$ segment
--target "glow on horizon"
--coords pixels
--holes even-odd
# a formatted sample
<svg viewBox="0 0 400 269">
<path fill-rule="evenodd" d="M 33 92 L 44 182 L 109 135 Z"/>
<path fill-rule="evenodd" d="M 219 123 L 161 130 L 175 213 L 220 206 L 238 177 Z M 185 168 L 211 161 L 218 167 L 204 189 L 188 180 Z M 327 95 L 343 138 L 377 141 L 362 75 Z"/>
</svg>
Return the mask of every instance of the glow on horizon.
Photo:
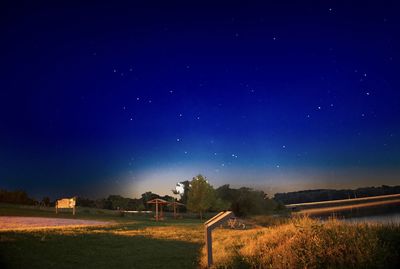
<svg viewBox="0 0 400 269">
<path fill-rule="evenodd" d="M 139 198 L 141 194 L 150 191 L 157 194 L 175 196 L 172 192 L 175 188 L 177 183 L 187 180 L 191 180 L 194 176 L 201 174 L 209 180 L 210 184 L 217 188 L 222 185 L 227 184 L 234 188 L 245 187 L 249 187 L 265 191 L 270 196 L 277 192 L 285 192 L 309 189 L 330 188 L 340 189 L 349 188 L 356 188 L 369 186 L 390 185 L 395 185 L 399 183 L 400 173 L 400 169 L 384 170 L 374 169 L 348 168 L 344 169 L 338 168 L 327 171 L 318 167 L 311 168 L 299 167 L 289 167 L 278 169 L 263 168 L 251 169 L 233 167 L 216 173 L 213 165 L 202 164 L 198 166 L 167 166 L 155 168 L 149 168 L 136 174 L 134 179 L 126 178 L 121 186 L 120 192 L 127 197 L 135 197 Z"/>
</svg>

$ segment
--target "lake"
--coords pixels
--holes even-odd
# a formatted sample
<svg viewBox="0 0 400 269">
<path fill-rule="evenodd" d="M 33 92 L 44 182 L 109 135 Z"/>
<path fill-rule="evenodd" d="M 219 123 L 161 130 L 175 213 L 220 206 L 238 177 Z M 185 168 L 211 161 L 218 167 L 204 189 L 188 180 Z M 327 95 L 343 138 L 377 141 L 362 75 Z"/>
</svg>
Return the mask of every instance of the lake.
<svg viewBox="0 0 400 269">
<path fill-rule="evenodd" d="M 343 219 L 344 221 L 354 223 L 371 223 L 388 224 L 393 223 L 400 224 L 400 213 L 392 213 L 394 214 L 377 215 L 373 216 L 353 217 Z"/>
</svg>

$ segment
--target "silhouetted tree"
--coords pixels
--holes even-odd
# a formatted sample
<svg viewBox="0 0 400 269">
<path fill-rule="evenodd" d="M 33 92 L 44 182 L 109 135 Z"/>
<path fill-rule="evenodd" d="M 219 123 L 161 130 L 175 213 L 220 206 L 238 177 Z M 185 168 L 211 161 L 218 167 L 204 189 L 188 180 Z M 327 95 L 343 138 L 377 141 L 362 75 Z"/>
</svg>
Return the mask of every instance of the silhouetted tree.
<svg viewBox="0 0 400 269">
<path fill-rule="evenodd" d="M 269 213 L 275 209 L 277 205 L 274 201 L 268 198 L 266 194 L 262 191 L 254 190 L 250 188 L 244 187 L 237 189 L 231 188 L 228 184 L 220 187 L 216 189 L 217 197 L 222 200 L 229 204 L 229 209 L 233 211 L 236 216 L 241 216 L 263 214 Z"/>
<path fill-rule="evenodd" d="M 46 196 L 46 198 L 45 196 L 42 200 L 42 204 L 47 207 L 50 205 L 50 198 Z"/>
</svg>

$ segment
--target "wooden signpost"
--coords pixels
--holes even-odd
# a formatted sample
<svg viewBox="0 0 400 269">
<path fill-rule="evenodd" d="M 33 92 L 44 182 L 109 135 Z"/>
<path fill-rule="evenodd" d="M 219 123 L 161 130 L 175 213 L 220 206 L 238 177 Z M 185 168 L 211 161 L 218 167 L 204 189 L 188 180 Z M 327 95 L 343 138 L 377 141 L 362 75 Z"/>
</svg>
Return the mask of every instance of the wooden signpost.
<svg viewBox="0 0 400 269">
<path fill-rule="evenodd" d="M 232 211 L 225 211 L 219 213 L 204 223 L 205 229 L 205 239 L 206 245 L 207 259 L 208 267 L 212 266 L 213 261 L 212 250 L 212 230 L 223 223 L 227 221 L 231 218 L 235 216 L 234 215 Z"/>
<path fill-rule="evenodd" d="M 73 215 L 75 215 L 76 211 L 76 197 L 72 197 L 74 198 L 69 198 L 61 199 L 56 201 L 55 210 L 56 208 L 56 214 L 58 213 L 58 209 L 65 208 L 72 208 L 73 210 Z"/>
</svg>

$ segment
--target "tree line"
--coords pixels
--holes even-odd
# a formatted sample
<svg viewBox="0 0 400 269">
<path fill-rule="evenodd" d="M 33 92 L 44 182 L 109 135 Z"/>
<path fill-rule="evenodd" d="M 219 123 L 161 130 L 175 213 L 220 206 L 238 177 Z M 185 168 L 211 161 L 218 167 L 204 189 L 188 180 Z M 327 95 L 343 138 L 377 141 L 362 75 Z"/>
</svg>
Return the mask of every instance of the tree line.
<svg viewBox="0 0 400 269">
<path fill-rule="evenodd" d="M 333 200 L 347 199 L 367 197 L 383 195 L 396 194 L 400 194 L 400 186 L 391 186 L 383 185 L 379 187 L 366 187 L 354 189 L 345 189 L 341 190 L 329 189 L 325 189 L 307 190 L 291 192 L 283 193 L 276 193 L 273 199 L 279 202 L 285 204 L 291 204 L 322 201 Z"/>
<path fill-rule="evenodd" d="M 221 186 L 215 189 L 203 175 L 198 175 L 189 180 L 178 183 L 183 186 L 184 191 L 179 193 L 175 190 L 171 191 L 175 195 L 179 195 L 178 201 L 186 206 L 181 209 L 181 213 L 187 210 L 198 214 L 202 218 L 205 212 L 215 212 L 225 210 L 232 210 L 236 216 L 241 216 L 263 214 L 271 212 L 279 208 L 279 203 L 268 197 L 263 191 L 255 190 L 247 187 L 235 188 L 231 188 L 229 184 Z M 138 211 L 153 210 L 154 206 L 146 203 L 152 199 L 159 198 L 171 202 L 177 200 L 172 196 L 166 195 L 162 196 L 150 191 L 142 194 L 140 198 L 127 198 L 120 195 L 110 195 L 106 198 L 96 199 L 91 199 L 83 197 L 77 197 L 77 206 L 102 209 L 119 210 L 131 210 Z M 28 197 L 27 193 L 23 191 L 12 191 L 0 190 L 0 202 L 33 205 L 54 206 L 56 201 L 50 201 L 50 197 L 44 197 L 39 201 Z M 164 211 L 172 211 L 171 207 L 165 206 Z"/>
<path fill-rule="evenodd" d="M 381 195 L 396 194 L 400 193 L 400 186 L 391 186 L 383 185 L 379 187 L 367 187 L 355 189 L 346 189 L 342 190 L 326 189 L 308 190 L 283 193 L 276 193 L 272 200 L 267 194 L 259 190 L 254 190 L 248 187 L 232 188 L 229 184 L 223 185 L 215 189 L 204 176 L 198 175 L 189 180 L 178 183 L 183 187 L 183 192 L 171 191 L 175 195 L 179 195 L 178 202 L 183 203 L 186 207 L 181 208 L 181 212 L 189 211 L 197 213 L 201 217 L 208 211 L 214 212 L 226 210 L 232 210 L 236 216 L 257 215 L 270 213 L 274 211 L 283 209 L 285 204 L 312 202 L 367 197 Z M 142 194 L 140 198 L 127 198 L 120 195 L 110 195 L 106 198 L 96 199 L 92 199 L 81 197 L 77 197 L 77 206 L 102 209 L 142 211 L 153 210 L 154 206 L 146 203 L 152 199 L 159 198 L 171 202 L 177 200 L 172 196 L 166 195 L 162 196 L 149 191 Z M 24 190 L 8 191 L 0 188 L 0 202 L 7 203 L 30 205 L 55 206 L 55 200 L 51 201 L 49 197 L 44 197 L 40 200 L 32 199 Z M 164 211 L 172 211 L 171 207 L 165 206 Z"/>
<path fill-rule="evenodd" d="M 7 203 L 16 204 L 33 205 L 38 203 L 39 202 L 34 199 L 29 197 L 27 193 L 25 191 L 21 190 L 9 191 L 4 189 L 0 189 L 0 202 Z"/>
</svg>

